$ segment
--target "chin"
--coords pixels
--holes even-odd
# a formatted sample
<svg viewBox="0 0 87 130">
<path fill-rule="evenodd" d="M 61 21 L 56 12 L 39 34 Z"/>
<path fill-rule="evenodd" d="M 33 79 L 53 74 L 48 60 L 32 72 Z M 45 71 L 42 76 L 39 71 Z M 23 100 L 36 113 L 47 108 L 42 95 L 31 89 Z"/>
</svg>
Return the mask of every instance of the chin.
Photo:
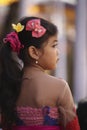
<svg viewBox="0 0 87 130">
<path fill-rule="evenodd" d="M 52 65 L 54 66 L 49 66 L 44 69 L 46 70 L 55 70 L 57 67 L 57 65 Z"/>
<path fill-rule="evenodd" d="M 55 67 L 50 68 L 50 70 L 55 70 L 57 66 L 53 66 Z"/>
</svg>

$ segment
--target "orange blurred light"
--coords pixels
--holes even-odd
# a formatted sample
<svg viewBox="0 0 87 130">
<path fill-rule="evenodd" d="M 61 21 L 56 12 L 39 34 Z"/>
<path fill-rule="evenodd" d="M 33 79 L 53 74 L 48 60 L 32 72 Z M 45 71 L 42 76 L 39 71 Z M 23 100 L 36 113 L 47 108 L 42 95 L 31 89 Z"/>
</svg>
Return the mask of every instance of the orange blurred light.
<svg viewBox="0 0 87 130">
<path fill-rule="evenodd" d="M 38 5 L 34 5 L 36 6 L 32 6 L 28 8 L 28 12 L 32 14 L 32 15 L 36 14 L 40 12 L 40 9 Z"/>
<path fill-rule="evenodd" d="M 19 0 L 0 0 L 0 6 L 5 6 L 18 1 Z"/>
</svg>

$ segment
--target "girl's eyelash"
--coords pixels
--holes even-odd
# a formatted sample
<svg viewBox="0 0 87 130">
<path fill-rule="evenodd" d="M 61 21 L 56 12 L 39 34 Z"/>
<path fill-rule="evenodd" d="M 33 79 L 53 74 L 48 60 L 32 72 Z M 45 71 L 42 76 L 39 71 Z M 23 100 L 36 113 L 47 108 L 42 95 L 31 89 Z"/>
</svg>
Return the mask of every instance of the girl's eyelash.
<svg viewBox="0 0 87 130">
<path fill-rule="evenodd" d="M 53 47 L 55 47 L 59 44 L 54 44 Z"/>
</svg>

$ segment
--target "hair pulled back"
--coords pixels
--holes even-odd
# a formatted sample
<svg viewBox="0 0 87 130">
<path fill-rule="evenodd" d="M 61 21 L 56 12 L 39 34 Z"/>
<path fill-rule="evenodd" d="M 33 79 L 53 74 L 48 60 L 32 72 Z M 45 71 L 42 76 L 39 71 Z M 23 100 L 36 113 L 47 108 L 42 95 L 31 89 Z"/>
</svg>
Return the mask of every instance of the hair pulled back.
<svg viewBox="0 0 87 130">
<path fill-rule="evenodd" d="M 8 127 L 10 126 L 17 121 L 18 117 L 17 118 L 16 107 L 16 102 L 20 93 L 22 77 L 23 73 L 23 69 L 20 69 L 20 65 L 18 61 L 13 58 L 12 51 L 12 49 L 10 45 L 10 42 L 5 43 L 7 44 L 2 43 L 1 45 L 0 43 L 0 111 L 3 117 L 4 121 L 4 126 Z M 43 44 L 47 39 L 56 34 L 57 34 L 57 27 L 55 25 L 48 21 L 41 18 L 35 17 L 25 17 L 19 21 L 23 26 L 24 24 L 24 29 L 20 32 L 17 33 L 19 39 L 21 44 L 25 47 L 21 49 L 18 55 L 18 56 L 23 62 L 25 66 L 27 63 L 27 48 L 32 45 L 33 46 L 35 46 L 37 48 L 41 48 Z M 40 19 L 40 23 L 46 30 L 45 34 L 42 36 L 38 38 L 34 37 L 32 37 L 32 31 L 26 31 L 25 27 L 27 22 L 33 19 Z"/>
</svg>

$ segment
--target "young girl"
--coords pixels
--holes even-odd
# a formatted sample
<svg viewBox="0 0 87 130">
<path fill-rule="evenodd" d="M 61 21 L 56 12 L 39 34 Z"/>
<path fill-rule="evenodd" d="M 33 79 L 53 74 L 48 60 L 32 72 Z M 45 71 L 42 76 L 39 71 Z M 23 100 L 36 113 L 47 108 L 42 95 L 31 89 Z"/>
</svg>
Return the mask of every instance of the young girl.
<svg viewBox="0 0 87 130">
<path fill-rule="evenodd" d="M 75 107 L 73 99 L 68 85 L 66 81 L 65 80 L 56 78 L 45 73 L 45 70 L 52 70 L 56 68 L 56 65 L 59 59 L 59 55 L 57 47 L 58 40 L 57 36 L 58 30 L 57 32 L 57 27 L 53 24 L 41 18 L 35 17 L 26 17 L 18 22 L 17 25 L 13 24 L 12 25 L 14 31 L 8 34 L 7 34 L 6 38 L 4 38 L 0 48 L 0 104 L 1 124 L 3 129 L 8 130 L 64 130 L 80 130 L 76 113 L 75 112 Z M 17 55 L 22 62 L 23 60 L 23 64 L 18 61 Z"/>
</svg>

